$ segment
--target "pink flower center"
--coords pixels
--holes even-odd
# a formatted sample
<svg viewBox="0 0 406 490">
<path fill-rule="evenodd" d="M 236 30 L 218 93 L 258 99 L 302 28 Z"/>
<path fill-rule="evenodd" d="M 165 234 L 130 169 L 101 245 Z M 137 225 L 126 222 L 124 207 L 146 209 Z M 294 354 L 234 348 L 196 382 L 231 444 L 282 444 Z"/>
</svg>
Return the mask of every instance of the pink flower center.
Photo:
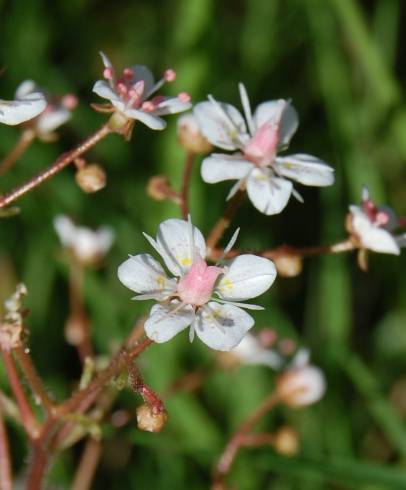
<svg viewBox="0 0 406 490">
<path fill-rule="evenodd" d="M 208 302 L 211 298 L 215 283 L 219 275 L 223 272 L 222 268 L 215 266 L 208 266 L 204 260 L 199 256 L 193 263 L 189 270 L 179 281 L 177 290 L 180 298 L 183 303 L 200 306 Z"/>
<path fill-rule="evenodd" d="M 390 222 L 390 217 L 388 213 L 379 209 L 370 199 L 362 201 L 362 207 L 363 211 L 367 214 L 371 222 L 375 225 L 379 227 L 384 227 Z"/>
<path fill-rule="evenodd" d="M 251 161 L 260 165 L 267 165 L 271 164 L 276 154 L 279 141 L 279 126 L 269 122 L 268 122 L 261 125 L 257 130 L 254 135 L 245 146 L 244 151 L 245 156 Z"/>
</svg>

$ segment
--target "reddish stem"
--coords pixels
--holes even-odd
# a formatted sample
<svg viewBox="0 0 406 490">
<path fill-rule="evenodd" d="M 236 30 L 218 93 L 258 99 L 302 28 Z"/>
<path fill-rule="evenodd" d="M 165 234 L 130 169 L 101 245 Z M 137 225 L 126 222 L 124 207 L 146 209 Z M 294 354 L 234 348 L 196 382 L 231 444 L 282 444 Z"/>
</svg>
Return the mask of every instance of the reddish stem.
<svg viewBox="0 0 406 490">
<path fill-rule="evenodd" d="M 86 490 L 90 489 L 102 451 L 102 446 L 101 442 L 91 438 L 89 438 L 86 442 L 74 479 L 71 489 L 74 490 Z"/>
<path fill-rule="evenodd" d="M 13 486 L 12 481 L 12 475 L 10 454 L 8 438 L 6 428 L 4 423 L 3 416 L 1 408 L 0 409 L 0 490 L 12 490 Z"/>
<path fill-rule="evenodd" d="M 32 178 L 24 184 L 11 191 L 10 193 L 0 197 L 0 209 L 7 206 L 55 175 L 81 155 L 97 144 L 101 140 L 107 136 L 111 131 L 108 124 L 104 124 L 101 128 L 72 150 L 63 154 L 49 167 Z"/>
<path fill-rule="evenodd" d="M 6 173 L 23 154 L 26 151 L 33 141 L 35 137 L 35 132 L 31 129 L 26 129 L 22 131 L 22 132 L 14 147 L 4 159 L 0 163 L 0 176 Z"/>
</svg>

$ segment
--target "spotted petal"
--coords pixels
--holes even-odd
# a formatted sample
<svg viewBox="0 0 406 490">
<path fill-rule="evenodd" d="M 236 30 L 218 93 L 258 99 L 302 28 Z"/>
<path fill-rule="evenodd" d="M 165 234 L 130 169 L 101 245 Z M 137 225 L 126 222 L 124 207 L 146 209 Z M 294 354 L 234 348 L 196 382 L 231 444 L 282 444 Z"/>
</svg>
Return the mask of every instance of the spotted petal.
<svg viewBox="0 0 406 490">
<path fill-rule="evenodd" d="M 268 259 L 249 254 L 244 254 L 230 261 L 227 267 L 227 272 L 223 275 L 217 285 L 215 290 L 222 299 L 232 301 L 242 301 L 259 296 L 269 289 L 276 277 L 276 269 L 272 261 Z"/>
<path fill-rule="evenodd" d="M 176 290 L 176 281 L 168 278 L 162 266 L 149 254 L 141 254 L 129 258 L 119 266 L 118 271 L 119 280 L 127 287 L 133 291 L 142 295 L 148 295 L 148 298 L 154 299 L 161 301 L 167 298 L 170 294 Z"/>
<path fill-rule="evenodd" d="M 176 311 L 180 304 L 178 301 L 174 300 L 168 305 L 154 305 L 151 310 L 149 317 L 145 323 L 144 327 L 146 335 L 152 340 L 158 343 L 162 343 L 170 340 L 177 334 L 188 327 L 193 321 L 195 317 L 193 309 L 190 305 L 182 307 L 182 308 Z"/>
<path fill-rule="evenodd" d="M 210 302 L 198 311 L 193 327 L 196 334 L 206 345 L 213 349 L 223 351 L 229 351 L 237 346 L 247 332 L 254 324 L 254 320 L 250 315 L 240 308 L 233 305 L 225 304 L 219 304 L 215 302 Z"/>
<path fill-rule="evenodd" d="M 178 219 L 168 219 L 160 224 L 157 234 L 157 248 L 169 270 L 176 276 L 184 275 L 189 269 L 192 264 L 196 251 L 203 260 L 206 256 L 206 246 L 204 238 L 199 229 L 193 225 L 189 225 L 186 221 Z M 193 237 L 190 236 L 190 230 L 193 230 Z M 193 245 L 191 242 L 193 239 Z"/>
<path fill-rule="evenodd" d="M 204 181 L 208 183 L 215 183 L 227 180 L 239 180 L 248 175 L 250 171 L 254 168 L 253 164 L 245 159 L 241 155 L 213 154 L 203 160 L 201 168 L 201 175 Z"/>
<path fill-rule="evenodd" d="M 283 176 L 296 181 L 302 184 L 312 186 L 328 186 L 334 184 L 334 169 L 329 166 L 319 159 L 311 155 L 303 154 L 295 154 L 284 157 L 278 157 L 274 163 L 277 173 Z"/>
<path fill-rule="evenodd" d="M 253 169 L 247 181 L 247 192 L 250 199 L 254 206 L 261 212 L 267 215 L 279 214 L 286 206 L 289 200 L 293 186 L 291 182 L 282 178 L 274 177 L 270 169 L 265 168 L 261 169 Z"/>
<path fill-rule="evenodd" d="M 218 147 L 227 150 L 235 150 L 241 147 L 248 138 L 246 125 L 244 119 L 241 114 L 236 108 L 229 104 L 215 101 L 207 101 L 199 103 L 194 107 L 193 111 L 198 121 L 202 132 L 209 142 Z"/>
</svg>

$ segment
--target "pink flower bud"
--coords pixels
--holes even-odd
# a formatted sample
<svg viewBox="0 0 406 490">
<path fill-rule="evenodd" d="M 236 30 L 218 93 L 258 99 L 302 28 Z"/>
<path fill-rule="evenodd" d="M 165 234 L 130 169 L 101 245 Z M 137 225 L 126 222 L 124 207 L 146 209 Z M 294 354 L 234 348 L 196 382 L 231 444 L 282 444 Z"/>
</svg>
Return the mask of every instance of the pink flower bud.
<svg viewBox="0 0 406 490">
<path fill-rule="evenodd" d="M 284 456 L 293 456 L 297 454 L 299 450 L 299 441 L 297 432 L 291 427 L 287 426 L 283 426 L 278 430 L 274 436 L 274 442 L 273 446 L 276 451 L 280 454 Z"/>
<path fill-rule="evenodd" d="M 280 398 L 288 405 L 292 407 L 301 407 L 312 404 L 321 399 L 325 392 L 326 388 L 326 382 L 323 372 L 315 366 L 307 365 L 307 366 L 292 369 L 282 374 L 277 381 L 277 391 Z"/>
</svg>

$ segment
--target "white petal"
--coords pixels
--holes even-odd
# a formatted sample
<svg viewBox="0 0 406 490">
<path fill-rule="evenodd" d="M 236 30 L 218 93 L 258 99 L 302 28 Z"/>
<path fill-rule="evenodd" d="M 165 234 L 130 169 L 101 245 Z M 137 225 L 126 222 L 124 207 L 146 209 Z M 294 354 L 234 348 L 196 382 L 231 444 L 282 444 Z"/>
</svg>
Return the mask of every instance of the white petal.
<svg viewBox="0 0 406 490">
<path fill-rule="evenodd" d="M 129 118 L 137 120 L 141 122 L 151 129 L 156 130 L 163 130 L 166 126 L 166 122 L 161 118 L 151 113 L 136 109 L 127 108 L 123 102 L 119 101 L 112 101 L 113 105 L 126 116 Z"/>
<path fill-rule="evenodd" d="M 403 234 L 396 237 L 395 238 L 397 243 L 399 247 L 406 247 L 406 234 Z"/>
<path fill-rule="evenodd" d="M 39 90 L 35 90 L 37 89 L 36 83 L 32 80 L 29 79 L 22 82 L 17 88 L 15 93 L 15 97 L 16 99 L 20 99 L 33 92 Z"/>
<path fill-rule="evenodd" d="M 218 147 L 228 150 L 237 150 L 241 145 L 241 138 L 248 139 L 247 131 L 245 122 L 241 114 L 236 108 L 229 104 L 224 103 L 207 101 L 199 103 L 194 107 L 193 111 L 199 123 L 202 132 L 209 142 Z"/>
<path fill-rule="evenodd" d="M 59 127 L 67 122 L 71 118 L 72 114 L 67 108 L 59 107 L 55 109 L 48 112 L 47 111 L 40 115 L 36 124 L 37 129 L 40 133 L 45 134 L 50 133 L 54 131 Z"/>
<path fill-rule="evenodd" d="M 328 186 L 334 184 L 334 169 L 321 160 L 313 156 L 305 154 L 296 154 L 288 156 L 276 158 L 274 165 L 277 172 L 283 176 L 296 181 L 302 184 L 312 186 Z"/>
<path fill-rule="evenodd" d="M 133 85 L 134 84 L 139 81 L 144 81 L 144 91 L 145 97 L 142 99 L 148 98 L 148 94 L 153 88 L 155 84 L 153 75 L 147 66 L 143 65 L 134 65 L 130 67 L 134 73 L 134 77 L 132 81 Z"/>
<path fill-rule="evenodd" d="M 76 227 L 72 221 L 67 216 L 63 215 L 57 215 L 54 220 L 54 227 L 63 246 L 70 247 L 74 243 L 75 239 L 76 231 Z"/>
<path fill-rule="evenodd" d="M 118 278 L 128 288 L 137 293 L 151 295 L 151 299 L 164 300 L 176 289 L 176 281 L 168 278 L 162 266 L 149 254 L 141 254 L 129 258 L 118 267 Z"/>
<path fill-rule="evenodd" d="M 97 80 L 99 81 L 96 81 L 93 87 L 93 92 L 100 96 L 101 97 L 110 100 L 111 102 L 115 101 L 119 101 L 121 100 L 117 93 L 116 93 L 106 81 L 102 80 Z"/>
<path fill-rule="evenodd" d="M 32 119 L 40 114 L 46 107 L 47 103 L 45 97 L 42 93 L 35 92 L 26 95 L 20 99 L 12 101 L 6 101 L 0 100 L 0 122 L 9 125 L 16 125 Z"/>
<path fill-rule="evenodd" d="M 245 254 L 235 258 L 227 264 L 227 272 L 222 275 L 220 280 L 217 285 L 215 290 L 223 300 L 242 301 L 259 296 L 269 289 L 276 277 L 276 269 L 272 261 L 268 259 L 249 254 Z"/>
<path fill-rule="evenodd" d="M 394 236 L 386 230 L 373 225 L 367 215 L 357 206 L 350 206 L 350 211 L 352 215 L 352 226 L 355 233 L 358 237 L 364 247 L 376 252 L 400 255 L 400 248 Z"/>
<path fill-rule="evenodd" d="M 111 247 L 114 241 L 115 237 L 115 235 L 113 229 L 107 226 L 103 226 L 97 231 L 98 239 L 100 250 L 104 253 L 108 251 Z"/>
<path fill-rule="evenodd" d="M 232 351 L 233 355 L 237 356 L 239 360 L 246 364 L 253 365 L 265 365 L 275 369 L 280 369 L 283 364 L 283 360 L 280 355 L 270 349 L 266 349 L 261 345 L 256 336 L 249 333 L 248 332 L 241 341 Z"/>
<path fill-rule="evenodd" d="M 104 52 L 100 51 L 99 53 L 102 59 L 102 61 L 105 67 L 108 68 L 113 68 L 113 66 L 106 54 Z"/>
<path fill-rule="evenodd" d="M 166 265 L 171 272 L 176 276 L 184 275 L 189 269 L 192 264 L 196 251 L 203 259 L 206 257 L 206 246 L 204 238 L 200 231 L 197 227 L 192 226 L 195 251 L 192 251 L 191 238 L 189 235 L 189 226 L 186 221 L 178 219 L 168 219 L 160 224 L 157 234 L 157 243 L 159 252 L 164 260 Z"/>
<path fill-rule="evenodd" d="M 203 160 L 201 168 L 201 175 L 203 180 L 208 183 L 215 183 L 227 180 L 239 180 L 247 176 L 254 167 L 252 163 L 246 160 L 241 156 L 237 155 L 213 154 Z"/>
<path fill-rule="evenodd" d="M 279 146 L 282 147 L 288 145 L 291 138 L 297 129 L 299 123 L 298 116 L 296 111 L 289 101 L 282 99 L 265 102 L 258 106 L 254 114 L 254 122 L 257 128 L 267 122 L 272 122 L 276 124 L 280 123 L 280 135 Z"/>
<path fill-rule="evenodd" d="M 279 213 L 285 208 L 289 200 L 293 187 L 291 182 L 282 178 L 274 177 L 270 169 L 265 168 L 263 169 L 256 168 L 251 173 L 247 181 L 247 192 L 250 199 L 256 208 L 261 212 L 267 215 L 271 215 Z"/>
<path fill-rule="evenodd" d="M 151 310 L 150 316 L 145 323 L 144 327 L 146 335 L 152 340 L 158 343 L 162 343 L 167 341 L 174 337 L 178 333 L 188 327 L 194 321 L 194 312 L 192 306 L 185 306 L 174 313 L 170 313 L 179 306 L 179 301 L 172 301 L 170 305 L 154 305 Z"/>
<path fill-rule="evenodd" d="M 223 351 L 229 351 L 237 346 L 247 332 L 254 324 L 254 320 L 250 315 L 240 308 L 232 305 L 224 304 L 219 304 L 215 302 L 210 302 L 200 309 L 197 314 L 194 326 L 196 335 L 207 345 L 213 349 Z"/>
<path fill-rule="evenodd" d="M 189 102 L 185 102 L 181 101 L 178 97 L 167 97 L 163 102 L 159 103 L 157 107 L 153 112 L 153 114 L 158 116 L 163 115 L 179 113 L 187 110 L 191 108 L 192 104 Z"/>
</svg>

